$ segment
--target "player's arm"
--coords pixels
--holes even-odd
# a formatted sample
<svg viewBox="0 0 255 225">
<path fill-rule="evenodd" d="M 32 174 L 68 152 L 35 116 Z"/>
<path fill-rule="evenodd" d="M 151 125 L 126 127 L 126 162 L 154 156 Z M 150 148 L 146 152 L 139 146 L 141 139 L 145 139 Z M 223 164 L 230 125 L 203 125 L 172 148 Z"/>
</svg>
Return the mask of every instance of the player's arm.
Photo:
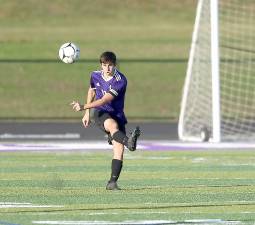
<svg viewBox="0 0 255 225">
<path fill-rule="evenodd" d="M 94 101 L 95 95 L 95 90 L 93 88 L 89 87 L 88 91 L 87 96 L 86 104 L 88 104 Z M 90 123 L 90 110 L 88 109 L 86 109 L 85 113 L 82 119 L 82 122 L 85 127 L 88 127 Z M 80 110 L 78 111 L 80 111 L 85 107 L 82 105 L 80 105 Z"/>
<path fill-rule="evenodd" d="M 90 87 L 89 87 L 87 95 L 87 99 L 86 104 L 89 104 L 93 102 L 95 98 L 95 89 L 94 89 Z"/>
<path fill-rule="evenodd" d="M 88 92 L 87 103 L 85 105 L 81 105 L 76 101 L 74 101 L 70 104 L 72 105 L 74 110 L 77 111 L 81 111 L 101 106 L 107 103 L 112 101 L 114 99 L 114 95 L 110 94 L 112 93 L 107 93 L 100 99 L 93 101 L 95 92 L 94 94 L 93 90 L 94 91 L 91 87 Z"/>
<path fill-rule="evenodd" d="M 93 88 L 89 87 L 87 95 L 87 99 L 86 103 L 88 104 L 92 102 L 93 102 L 93 101 L 95 97 L 95 90 Z M 84 109 L 84 105 L 81 104 L 77 101 L 73 101 L 69 104 L 72 106 L 73 110 L 78 112 L 79 111 L 83 111 Z"/>
<path fill-rule="evenodd" d="M 85 105 L 88 104 L 92 103 L 94 101 L 95 95 L 95 90 L 90 86 L 88 90 L 86 103 Z M 86 109 L 84 116 L 83 115 L 82 121 L 85 127 L 89 127 L 88 126 L 90 122 L 90 110 L 88 109 Z M 78 111 L 83 111 L 84 109 L 84 105 L 83 105 L 82 105 L 77 101 L 73 101 L 70 105 L 72 106 L 73 110 Z"/>
<path fill-rule="evenodd" d="M 98 107 L 108 103 L 109 102 L 111 102 L 114 98 L 114 96 L 112 94 L 108 93 L 107 93 L 100 99 L 96 100 L 92 102 L 90 102 L 84 105 L 82 110 L 86 110 L 92 108 Z"/>
</svg>

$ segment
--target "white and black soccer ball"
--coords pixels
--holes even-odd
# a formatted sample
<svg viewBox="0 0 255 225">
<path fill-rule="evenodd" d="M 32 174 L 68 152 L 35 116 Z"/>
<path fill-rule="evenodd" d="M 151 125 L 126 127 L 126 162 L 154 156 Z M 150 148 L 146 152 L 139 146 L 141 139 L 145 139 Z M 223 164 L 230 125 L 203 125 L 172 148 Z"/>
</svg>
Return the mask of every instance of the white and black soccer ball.
<svg viewBox="0 0 255 225">
<path fill-rule="evenodd" d="M 79 47 L 75 44 L 71 42 L 69 42 L 62 45 L 61 46 L 59 50 L 59 58 L 65 63 L 69 64 L 73 63 L 78 60 L 80 55 L 80 51 Z"/>
</svg>

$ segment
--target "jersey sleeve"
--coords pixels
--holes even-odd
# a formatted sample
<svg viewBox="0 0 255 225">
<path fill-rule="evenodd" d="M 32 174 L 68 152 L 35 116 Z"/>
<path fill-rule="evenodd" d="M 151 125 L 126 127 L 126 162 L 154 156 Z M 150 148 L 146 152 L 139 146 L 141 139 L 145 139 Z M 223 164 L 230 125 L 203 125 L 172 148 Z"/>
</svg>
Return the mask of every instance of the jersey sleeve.
<svg viewBox="0 0 255 225">
<path fill-rule="evenodd" d="M 122 92 L 126 89 L 126 83 L 123 81 L 115 81 L 110 87 L 108 93 L 109 93 L 115 97 L 116 97 Z"/>
<path fill-rule="evenodd" d="M 90 86 L 91 88 L 95 88 L 95 84 L 93 76 L 93 73 L 91 73 L 90 80 Z"/>
</svg>

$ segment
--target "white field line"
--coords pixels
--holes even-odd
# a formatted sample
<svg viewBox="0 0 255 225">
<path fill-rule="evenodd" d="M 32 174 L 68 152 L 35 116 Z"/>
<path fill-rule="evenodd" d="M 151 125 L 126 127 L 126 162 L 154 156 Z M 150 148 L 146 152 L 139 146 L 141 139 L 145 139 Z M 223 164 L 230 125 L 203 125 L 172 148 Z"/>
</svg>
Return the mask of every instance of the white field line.
<svg viewBox="0 0 255 225">
<path fill-rule="evenodd" d="M 38 142 L 20 143 L 16 142 L 12 143 L 0 143 L 0 151 L 10 151 L 39 150 L 84 150 L 105 149 L 111 149 L 112 147 L 108 145 L 108 144 L 104 142 L 89 141 L 87 142 L 70 142 L 66 143 L 60 142 Z"/>
<path fill-rule="evenodd" d="M 158 211 L 160 212 L 125 212 L 127 213 L 123 212 L 119 213 L 120 212 L 100 212 L 90 213 L 86 213 L 86 215 L 92 215 L 90 216 L 97 215 L 116 215 L 125 214 L 132 215 L 139 214 L 137 215 L 144 214 L 168 214 L 168 212 L 162 212 Z"/>
<path fill-rule="evenodd" d="M 255 147 L 255 142 L 222 142 L 218 143 L 202 142 L 190 142 L 172 141 L 160 141 L 160 144 L 163 148 L 163 146 L 167 146 L 171 145 L 172 148 L 176 147 L 174 148 L 193 149 L 241 149 L 239 148 L 246 149 L 254 149 Z"/>
<path fill-rule="evenodd" d="M 146 220 L 144 221 L 123 221 L 119 222 L 103 221 L 32 221 L 32 223 L 36 224 L 55 225 L 136 225 L 147 224 L 145 225 L 151 224 L 155 225 L 170 224 L 176 223 L 175 221 L 159 220 Z"/>
<path fill-rule="evenodd" d="M 15 134 L 5 133 L 0 135 L 0 139 L 80 139 L 80 135 L 79 133 L 75 133 L 57 134 Z"/>
<path fill-rule="evenodd" d="M 240 221 L 224 221 L 220 219 L 205 219 L 201 220 L 186 220 L 178 222 L 179 221 L 161 220 L 152 220 L 132 221 L 123 221 L 119 222 L 103 221 L 32 221 L 33 224 L 55 225 L 140 225 L 144 224 L 148 225 L 153 224 L 153 225 L 176 224 L 201 224 L 205 225 L 210 224 L 227 224 L 229 225 L 240 224 Z"/>
<path fill-rule="evenodd" d="M 9 202 L 0 202 L 0 208 L 57 208 L 62 207 L 64 206 L 56 205 L 36 205 L 35 203 L 35 205 L 31 203 L 25 203 Z"/>
</svg>

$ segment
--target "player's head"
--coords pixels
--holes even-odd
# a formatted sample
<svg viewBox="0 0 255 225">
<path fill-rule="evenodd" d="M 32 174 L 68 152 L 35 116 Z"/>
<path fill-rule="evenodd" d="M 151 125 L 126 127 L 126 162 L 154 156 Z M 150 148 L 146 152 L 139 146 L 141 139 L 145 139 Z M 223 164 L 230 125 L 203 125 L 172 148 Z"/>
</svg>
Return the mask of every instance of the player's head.
<svg viewBox="0 0 255 225">
<path fill-rule="evenodd" d="M 112 64 L 115 66 L 116 66 L 116 60 L 117 62 L 116 56 L 113 52 L 107 51 L 105 52 L 103 52 L 100 57 L 100 63 L 103 64 L 101 63 L 107 64 L 111 63 Z"/>
<path fill-rule="evenodd" d="M 114 74 L 116 63 L 116 55 L 112 52 L 107 51 L 107 52 L 102 53 L 102 55 L 100 57 L 100 62 L 104 75 L 108 76 L 112 76 Z"/>
</svg>

